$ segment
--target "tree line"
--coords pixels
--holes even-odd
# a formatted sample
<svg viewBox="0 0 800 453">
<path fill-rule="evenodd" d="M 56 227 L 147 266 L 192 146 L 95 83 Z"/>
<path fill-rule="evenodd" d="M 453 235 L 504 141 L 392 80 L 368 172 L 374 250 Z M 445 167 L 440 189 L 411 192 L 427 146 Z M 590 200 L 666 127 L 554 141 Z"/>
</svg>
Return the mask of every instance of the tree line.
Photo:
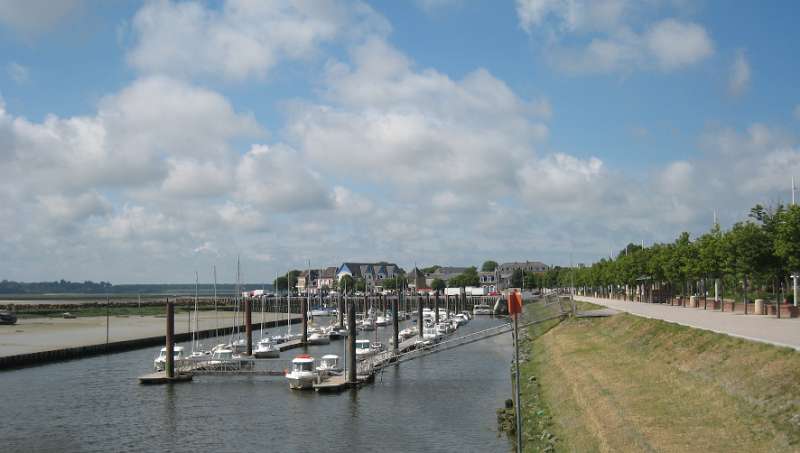
<svg viewBox="0 0 800 453">
<path fill-rule="evenodd" d="M 553 268 L 556 282 L 546 282 L 548 287 L 565 287 L 574 286 L 606 296 L 631 295 L 632 289 L 648 289 L 659 299 L 699 294 L 707 295 L 713 291 L 715 282 L 720 291 L 744 300 L 749 296 L 780 298 L 783 293 L 785 299 L 791 299 L 790 275 L 800 270 L 800 207 L 779 205 L 773 209 L 758 205 L 751 209 L 748 219 L 736 223 L 725 231 L 716 223 L 709 232 L 693 239 L 684 231 L 672 243 L 658 243 L 648 247 L 629 244 L 614 257 L 605 258 L 585 268 Z"/>
</svg>

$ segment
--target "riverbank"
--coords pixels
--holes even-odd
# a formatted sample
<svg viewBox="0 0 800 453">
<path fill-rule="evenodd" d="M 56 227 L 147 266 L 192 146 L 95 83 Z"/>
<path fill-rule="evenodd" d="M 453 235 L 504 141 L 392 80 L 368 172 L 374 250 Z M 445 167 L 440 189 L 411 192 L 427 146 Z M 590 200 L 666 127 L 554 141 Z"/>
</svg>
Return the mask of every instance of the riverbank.
<svg viewBox="0 0 800 453">
<path fill-rule="evenodd" d="M 163 343 L 165 332 L 165 320 L 163 316 L 117 316 L 108 318 L 108 340 L 106 336 L 106 317 L 84 317 L 72 319 L 54 318 L 42 318 L 22 319 L 15 325 L 0 325 L 0 369 L 10 367 L 45 363 L 49 361 L 71 359 L 90 355 L 127 350 Z M 199 336 L 203 338 L 213 335 L 218 331 L 230 331 L 234 321 L 234 314 L 229 312 L 219 313 L 200 311 L 198 321 Z M 194 320 L 187 313 L 181 316 L 176 316 L 175 325 L 176 340 L 183 341 L 190 338 Z M 280 327 L 285 326 L 287 315 L 283 313 L 266 313 L 265 318 L 266 327 L 276 325 Z M 260 328 L 261 314 L 253 314 L 254 330 Z M 293 315 L 292 322 L 300 322 L 300 315 Z M 241 313 L 237 321 L 242 322 Z"/>
<path fill-rule="evenodd" d="M 800 354 L 790 349 L 752 342 L 712 332 L 624 314 L 606 318 L 568 319 L 534 340 L 523 343 L 523 353 L 528 359 L 521 367 L 526 451 L 800 451 L 800 388 L 795 384 L 800 372 Z"/>
</svg>

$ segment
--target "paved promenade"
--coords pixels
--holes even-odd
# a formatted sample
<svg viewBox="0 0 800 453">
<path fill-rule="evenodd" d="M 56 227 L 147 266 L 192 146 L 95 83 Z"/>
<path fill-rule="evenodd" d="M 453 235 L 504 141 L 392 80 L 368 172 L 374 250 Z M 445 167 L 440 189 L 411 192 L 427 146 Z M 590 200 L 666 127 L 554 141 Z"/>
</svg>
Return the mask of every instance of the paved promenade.
<svg viewBox="0 0 800 453">
<path fill-rule="evenodd" d="M 16 325 L 0 325 L 0 357 L 12 355 L 54 350 L 65 348 L 104 344 L 106 340 L 106 317 L 79 317 L 75 319 L 49 318 L 38 318 L 20 319 Z M 165 335 L 165 317 L 147 316 L 111 316 L 109 322 L 109 342 L 160 336 Z M 199 324 L 200 330 L 229 327 L 233 324 L 233 313 L 227 312 L 219 313 L 219 320 L 211 311 L 200 311 Z M 175 334 L 191 331 L 187 313 L 175 316 Z M 265 317 L 266 321 L 286 319 L 286 313 L 268 313 Z M 256 323 L 261 321 L 261 313 L 253 313 L 252 321 Z M 239 320 L 243 323 L 240 315 Z"/>
<path fill-rule="evenodd" d="M 800 318 L 782 319 L 766 316 L 724 312 L 657 304 L 604 299 L 585 296 L 575 296 L 576 300 L 580 300 L 601 305 L 638 316 L 662 320 L 688 326 L 712 331 L 746 339 L 800 350 Z"/>
</svg>

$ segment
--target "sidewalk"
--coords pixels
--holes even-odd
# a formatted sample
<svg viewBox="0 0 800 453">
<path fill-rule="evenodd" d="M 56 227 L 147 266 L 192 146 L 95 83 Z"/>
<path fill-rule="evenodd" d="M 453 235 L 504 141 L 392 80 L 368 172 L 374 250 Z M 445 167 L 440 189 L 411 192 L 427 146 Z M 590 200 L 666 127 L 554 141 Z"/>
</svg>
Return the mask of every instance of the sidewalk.
<svg viewBox="0 0 800 453">
<path fill-rule="evenodd" d="M 800 350 L 800 318 L 782 319 L 759 315 L 746 315 L 738 313 L 711 311 L 660 304 L 655 304 L 589 297 L 576 295 L 574 299 L 601 305 L 638 316 L 662 320 L 690 327 L 708 330 L 754 341 Z"/>
</svg>

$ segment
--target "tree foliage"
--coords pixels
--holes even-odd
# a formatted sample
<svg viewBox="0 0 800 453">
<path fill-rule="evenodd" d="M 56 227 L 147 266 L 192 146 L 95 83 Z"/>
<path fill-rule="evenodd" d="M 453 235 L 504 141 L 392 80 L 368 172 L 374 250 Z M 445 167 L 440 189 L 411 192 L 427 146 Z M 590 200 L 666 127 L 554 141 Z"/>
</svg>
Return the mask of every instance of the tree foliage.
<svg viewBox="0 0 800 453">
<path fill-rule="evenodd" d="M 491 260 L 487 260 L 482 264 L 481 269 L 482 272 L 494 272 L 498 266 L 498 262 Z"/>
</svg>

